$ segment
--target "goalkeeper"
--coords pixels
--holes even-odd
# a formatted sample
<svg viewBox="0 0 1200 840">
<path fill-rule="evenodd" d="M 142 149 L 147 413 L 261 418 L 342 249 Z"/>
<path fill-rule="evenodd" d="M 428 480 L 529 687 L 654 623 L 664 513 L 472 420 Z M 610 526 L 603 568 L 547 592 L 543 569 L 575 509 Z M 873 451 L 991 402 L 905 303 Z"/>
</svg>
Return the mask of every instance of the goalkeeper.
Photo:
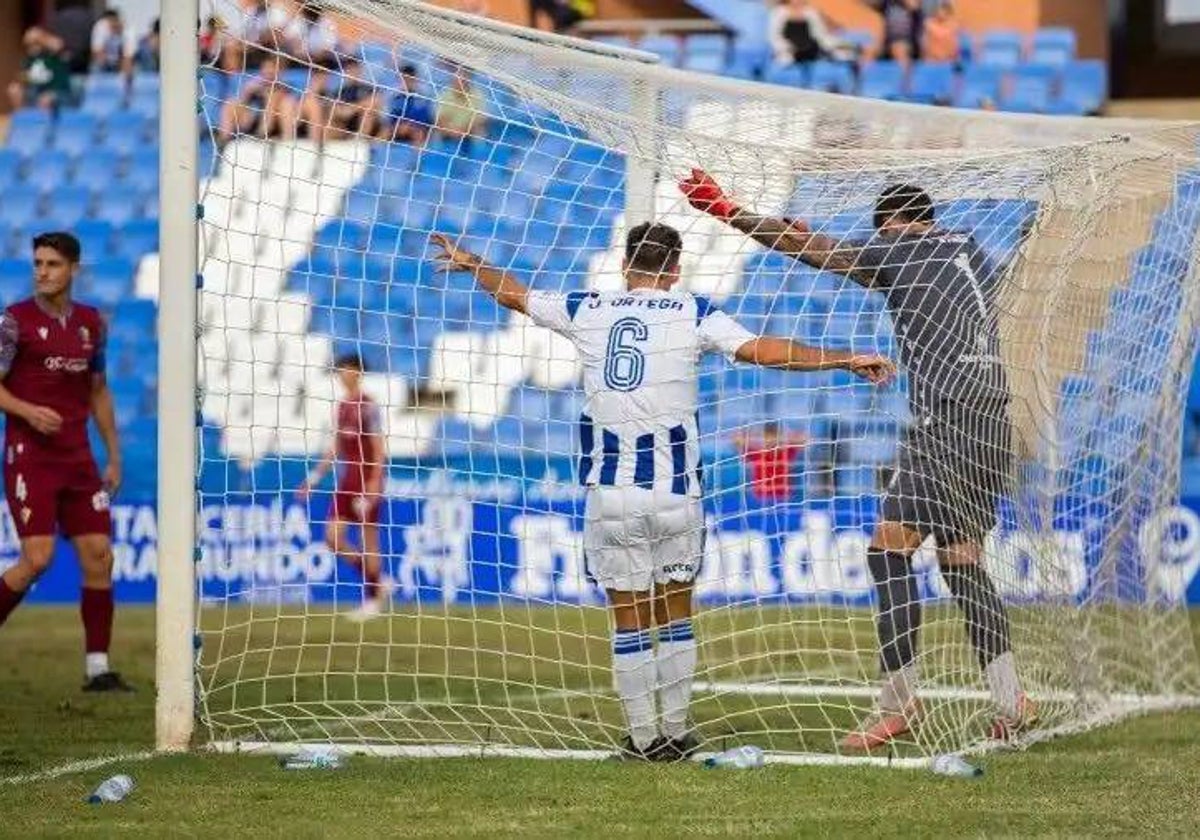
<svg viewBox="0 0 1200 840">
<path fill-rule="evenodd" d="M 756 337 L 700 297 L 671 288 L 678 280 L 683 241 L 677 231 L 667 225 L 644 223 L 628 231 L 624 267 L 627 292 L 560 294 L 527 290 L 518 280 L 454 245 L 444 235 L 434 234 L 445 269 L 471 272 L 480 286 L 502 304 L 571 339 L 584 361 L 585 412 L 580 417 L 579 481 L 588 487 L 583 538 L 588 571 L 606 591 L 614 615 L 613 675 L 629 728 L 624 754 L 635 759 L 682 760 L 699 747 L 686 722 L 697 656 L 691 617 L 693 582 L 702 560 L 705 525 L 701 502 L 701 468 L 697 413 L 698 355 L 718 351 L 733 360 L 796 371 L 846 369 L 874 383 L 888 380 L 895 368 L 886 358 L 809 348 L 784 339 Z M 657 649 L 651 635 L 657 627 Z"/>
<path fill-rule="evenodd" d="M 868 564 L 875 584 L 882 679 L 878 709 L 843 740 L 843 749 L 869 752 L 910 731 L 922 718 L 916 655 L 922 608 L 910 557 L 929 535 L 935 539 L 940 572 L 960 608 L 997 711 L 988 735 L 1005 740 L 1035 723 L 1036 707 L 1020 688 L 1011 647 L 1008 614 L 989 575 L 980 564 L 982 540 L 997 522 L 996 504 L 1005 490 L 1012 464 L 1007 381 L 1000 358 L 994 297 L 1000 276 L 970 235 L 936 227 L 933 202 L 925 191 L 912 185 L 891 185 L 877 198 L 873 220 L 875 235 L 862 242 L 842 242 L 814 232 L 804 222 L 760 216 L 737 207 L 707 173 L 695 169 L 679 186 L 694 207 L 723 221 L 767 247 L 819 269 L 835 272 L 884 295 L 895 324 L 901 364 L 907 369 L 913 421 L 900 442 L 897 466 L 882 500 L 881 515 L 868 548 Z"/>
</svg>

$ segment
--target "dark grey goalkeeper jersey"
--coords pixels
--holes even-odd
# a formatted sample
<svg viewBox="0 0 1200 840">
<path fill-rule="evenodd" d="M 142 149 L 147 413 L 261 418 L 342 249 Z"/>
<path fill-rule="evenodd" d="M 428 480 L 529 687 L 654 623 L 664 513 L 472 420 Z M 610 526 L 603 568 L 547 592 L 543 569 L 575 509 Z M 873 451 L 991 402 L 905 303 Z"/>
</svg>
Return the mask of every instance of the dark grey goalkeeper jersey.
<svg viewBox="0 0 1200 840">
<path fill-rule="evenodd" d="M 900 360 L 908 373 L 913 408 L 929 410 L 946 401 L 968 406 L 992 406 L 1009 400 L 1008 385 L 999 354 L 995 297 L 1001 275 L 968 233 L 936 230 L 928 234 L 891 236 L 878 234 L 857 246 L 856 267 L 872 275 L 870 286 L 884 294 L 894 321 Z"/>
</svg>

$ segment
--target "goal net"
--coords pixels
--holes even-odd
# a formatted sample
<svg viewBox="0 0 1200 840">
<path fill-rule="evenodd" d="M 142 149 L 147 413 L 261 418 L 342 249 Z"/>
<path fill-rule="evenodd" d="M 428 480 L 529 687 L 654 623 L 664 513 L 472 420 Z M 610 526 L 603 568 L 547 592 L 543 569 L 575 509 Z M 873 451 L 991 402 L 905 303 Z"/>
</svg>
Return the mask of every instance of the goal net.
<svg viewBox="0 0 1200 840">
<path fill-rule="evenodd" d="M 397 754 L 606 755 L 627 732 L 613 684 L 610 617 L 582 553 L 584 497 L 577 475 L 582 363 L 571 341 L 501 309 L 464 274 L 435 273 L 429 234 L 443 232 L 540 291 L 620 290 L 623 237 L 632 223 L 660 219 L 683 234 L 682 284 L 756 333 L 912 360 L 896 331 L 923 293 L 895 296 L 769 250 L 689 205 L 676 185 L 696 166 L 708 171 L 740 205 L 765 215 L 801 219 L 848 250 L 872 235 L 875 200 L 889 184 L 917 184 L 933 198 L 937 229 L 971 235 L 985 255 L 995 287 L 966 298 L 981 314 L 946 308 L 941 323 L 983 317 L 982 351 L 999 353 L 1007 390 L 988 418 L 954 429 L 950 460 L 911 464 L 960 502 L 951 514 L 986 523 L 981 561 L 1007 607 L 1016 669 L 1041 718 L 1019 744 L 1142 711 L 1195 702 L 1200 680 L 1185 594 L 1200 558 L 1178 506 L 1181 416 L 1195 349 L 1200 175 L 1195 125 L 1049 118 L 927 108 L 703 76 L 655 65 L 648 56 L 526 32 L 401 0 L 324 2 L 342 37 L 336 49 L 299 23 L 225 29 L 221 54 L 202 67 L 199 516 L 197 706 L 204 741 L 225 748 L 281 748 L 301 742 Z M 756 743 L 780 760 L 850 761 L 839 742 L 875 704 L 881 674 L 867 546 L 902 445 L 915 426 L 908 378 L 877 388 L 839 372 L 793 373 L 735 365 L 715 355 L 699 360 L 698 413 L 707 537 L 695 593 L 699 661 L 690 715 L 705 749 Z M 995 710 L 969 634 L 928 540 L 910 559 L 924 613 L 914 655 L 925 718 L 889 751 L 895 762 L 982 748 Z M 334 442 L 342 385 L 333 363 L 350 354 L 364 361 L 363 388 L 377 406 L 385 455 L 377 544 L 352 525 L 356 489 L 337 496 L 333 476 L 295 493 Z M 999 498 L 975 487 L 961 460 L 988 459 Z M 345 615 L 383 591 L 381 615 L 366 622 Z M 335 520 L 348 524 L 338 559 L 330 548 Z M 350 558 L 382 566 L 378 589 Z"/>
</svg>

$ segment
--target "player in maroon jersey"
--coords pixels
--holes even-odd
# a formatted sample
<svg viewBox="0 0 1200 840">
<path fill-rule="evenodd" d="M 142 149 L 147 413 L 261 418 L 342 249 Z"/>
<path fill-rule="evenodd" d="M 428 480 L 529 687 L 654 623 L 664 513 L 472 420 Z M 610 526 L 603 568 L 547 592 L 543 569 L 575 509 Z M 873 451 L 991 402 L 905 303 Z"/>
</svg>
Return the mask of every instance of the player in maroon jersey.
<svg viewBox="0 0 1200 840">
<path fill-rule="evenodd" d="M 336 360 L 335 369 L 346 395 L 337 405 L 335 439 L 328 451 L 296 493 L 304 499 L 336 463 L 338 467 L 334 498 L 328 516 L 325 539 L 331 550 L 351 565 L 361 570 L 364 578 L 364 598 L 361 607 L 346 616 L 352 620 L 365 621 L 381 615 L 390 590 L 381 580 L 382 561 L 378 528 L 384 461 L 381 418 L 378 405 L 362 390 L 363 364 L 358 356 L 346 356 Z M 348 538 L 351 525 L 358 525 L 361 535 L 360 550 L 356 551 Z"/>
<path fill-rule="evenodd" d="M 33 238 L 34 296 L 9 306 L 0 317 L 0 408 L 7 416 L 3 469 L 7 501 L 20 541 L 20 559 L 0 576 L 0 626 L 51 562 L 58 532 L 72 541 L 82 569 L 81 613 L 85 635 L 85 691 L 129 690 L 129 686 L 108 665 L 113 614 L 110 498 L 121 482 L 121 462 L 112 398 L 105 377 L 105 325 L 98 310 L 71 300 L 72 285 L 80 263 L 80 243 L 70 233 L 44 233 Z M 88 417 L 94 418 L 107 452 L 107 466 L 100 473 L 88 442 Z"/>
</svg>

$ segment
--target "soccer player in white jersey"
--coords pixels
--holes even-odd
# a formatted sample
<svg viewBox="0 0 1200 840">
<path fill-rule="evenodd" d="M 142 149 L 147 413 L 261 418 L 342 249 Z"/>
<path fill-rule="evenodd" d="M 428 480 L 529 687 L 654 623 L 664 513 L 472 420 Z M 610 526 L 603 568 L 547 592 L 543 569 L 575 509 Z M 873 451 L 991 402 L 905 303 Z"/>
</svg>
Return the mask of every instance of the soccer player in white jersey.
<svg viewBox="0 0 1200 840">
<path fill-rule="evenodd" d="M 691 617 L 693 582 L 702 561 L 705 528 L 697 415 L 698 357 L 705 352 L 721 352 L 732 360 L 796 371 L 846 369 L 876 384 L 888 380 L 896 369 L 887 358 L 810 348 L 782 338 L 756 337 L 701 297 L 672 289 L 678 280 L 682 244 L 679 232 L 663 224 L 642 223 L 628 233 L 623 269 L 627 292 L 538 293 L 437 234 L 444 270 L 472 272 L 480 286 L 500 303 L 569 338 L 579 350 L 584 365 L 585 410 L 580 419 L 579 481 L 588 488 L 583 541 L 589 574 L 606 590 L 613 617 L 613 675 L 629 728 L 622 756 L 648 760 L 682 760 L 699 747 L 687 720 L 697 656 Z"/>
</svg>

